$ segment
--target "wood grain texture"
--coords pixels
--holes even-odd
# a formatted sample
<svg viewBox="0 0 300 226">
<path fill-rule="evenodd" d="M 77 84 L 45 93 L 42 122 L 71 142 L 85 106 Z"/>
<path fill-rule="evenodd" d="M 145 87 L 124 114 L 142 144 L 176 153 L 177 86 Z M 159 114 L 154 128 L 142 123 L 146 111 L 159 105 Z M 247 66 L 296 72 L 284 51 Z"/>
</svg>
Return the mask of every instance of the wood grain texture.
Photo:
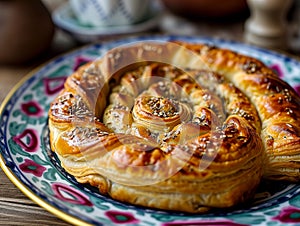
<svg viewBox="0 0 300 226">
<path fill-rule="evenodd" d="M 2 170 L 0 170 L 0 221 L 0 225 L 70 225 L 42 208 L 33 202 L 18 189 L 6 176 Z"/>
</svg>

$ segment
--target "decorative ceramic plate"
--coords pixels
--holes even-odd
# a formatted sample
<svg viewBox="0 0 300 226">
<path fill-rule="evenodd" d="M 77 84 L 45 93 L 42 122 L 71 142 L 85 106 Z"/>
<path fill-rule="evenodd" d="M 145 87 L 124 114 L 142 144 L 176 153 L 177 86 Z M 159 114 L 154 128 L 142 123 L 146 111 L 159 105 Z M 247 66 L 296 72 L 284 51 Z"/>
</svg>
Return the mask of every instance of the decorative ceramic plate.
<svg viewBox="0 0 300 226">
<path fill-rule="evenodd" d="M 47 113 L 50 103 L 62 88 L 66 77 L 84 63 L 95 59 L 104 54 L 107 50 L 122 44 L 146 40 L 158 40 L 162 41 L 177 40 L 206 43 L 235 50 L 244 54 L 252 56 L 260 59 L 276 71 L 278 75 L 288 82 L 298 91 L 300 86 L 300 62 L 286 56 L 244 44 L 216 39 L 194 37 L 170 36 L 155 36 L 153 37 L 138 37 L 101 44 L 93 44 L 66 54 L 55 59 L 35 70 L 22 81 L 7 98 L 2 105 L 0 119 L 0 132 L 1 166 L 7 175 L 23 192 L 37 203 L 55 215 L 73 224 L 82 225 L 86 224 L 103 225 L 125 224 L 130 225 L 161 225 L 165 226 L 178 225 L 273 225 L 284 225 L 288 223 L 300 223 L 300 185 L 280 182 L 265 181 L 261 183 L 254 200 L 251 204 L 233 209 L 215 212 L 202 215 L 162 211 L 125 204 L 99 194 L 95 188 L 77 183 L 72 176 L 68 175 L 61 167 L 57 158 L 49 149 L 49 143 L 47 123 L 48 118 Z"/>
<path fill-rule="evenodd" d="M 63 30 L 72 35 L 76 39 L 81 42 L 86 43 L 98 40 L 99 38 L 104 37 L 123 34 L 130 34 L 145 31 L 152 29 L 157 26 L 160 20 L 161 14 L 161 5 L 155 4 L 151 10 L 147 19 L 138 23 L 130 25 L 116 26 L 90 26 L 80 23 L 74 14 L 69 3 L 66 3 L 54 11 L 52 15 L 53 20 L 56 25 Z"/>
</svg>

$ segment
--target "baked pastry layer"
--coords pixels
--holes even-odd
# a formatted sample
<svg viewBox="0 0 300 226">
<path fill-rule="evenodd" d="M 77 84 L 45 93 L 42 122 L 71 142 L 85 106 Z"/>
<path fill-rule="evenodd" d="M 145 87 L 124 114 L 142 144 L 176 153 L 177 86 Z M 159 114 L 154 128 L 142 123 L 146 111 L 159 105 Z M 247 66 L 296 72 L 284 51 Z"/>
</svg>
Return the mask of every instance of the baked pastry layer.
<svg viewBox="0 0 300 226">
<path fill-rule="evenodd" d="M 220 72 L 227 79 L 231 82 L 250 98 L 257 110 L 262 123 L 262 129 L 261 136 L 264 143 L 264 151 L 265 155 L 264 164 L 264 177 L 269 179 L 278 180 L 286 180 L 294 182 L 299 182 L 300 176 L 300 98 L 290 85 L 279 78 L 276 73 L 267 67 L 261 62 L 256 59 L 241 55 L 226 49 L 208 48 L 202 45 L 195 45 L 188 43 L 184 43 L 178 43 L 193 51 L 198 54 L 201 59 L 214 71 Z"/>
<path fill-rule="evenodd" d="M 110 51 L 100 59 L 82 67 L 67 79 L 64 89 L 51 105 L 49 112 L 50 141 L 52 150 L 56 152 L 61 161 L 63 167 L 81 183 L 88 183 L 99 188 L 100 192 L 118 200 L 148 207 L 189 212 L 205 212 L 212 208 L 222 208 L 234 206 L 251 198 L 261 179 L 262 173 L 269 178 L 297 180 L 300 173 L 290 174 L 283 170 L 278 170 L 272 160 L 274 149 L 284 155 L 298 156 L 297 151 L 281 150 L 277 148 L 280 142 L 276 139 L 283 135 L 276 136 L 270 132 L 281 131 L 291 134 L 291 129 L 283 129 L 290 124 L 294 129 L 298 128 L 296 120 L 287 122 L 281 116 L 285 113 L 279 112 L 269 115 L 263 110 L 262 103 L 268 103 L 272 107 L 277 100 L 272 100 L 272 96 L 260 85 L 254 86 L 261 76 L 276 81 L 286 89 L 285 95 L 295 95 L 291 88 L 276 77 L 273 72 L 257 60 L 226 50 L 199 44 L 146 42 L 120 47 Z M 297 115 L 296 109 L 289 105 L 294 114 L 286 112 L 285 116 Z M 251 68 L 253 63 L 259 67 L 261 74 Z M 295 138 L 293 143 L 297 149 L 297 133 L 293 133 Z M 273 137 L 271 150 L 269 135 Z M 296 163 L 290 168 L 296 171 Z M 285 99 L 286 104 L 294 103 Z"/>
</svg>

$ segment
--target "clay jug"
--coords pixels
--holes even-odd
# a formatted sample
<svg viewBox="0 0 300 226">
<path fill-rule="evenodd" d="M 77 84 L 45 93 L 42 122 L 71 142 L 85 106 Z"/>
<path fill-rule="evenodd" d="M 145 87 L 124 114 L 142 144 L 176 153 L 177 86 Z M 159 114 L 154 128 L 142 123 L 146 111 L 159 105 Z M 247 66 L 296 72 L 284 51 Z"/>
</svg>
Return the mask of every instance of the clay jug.
<svg viewBox="0 0 300 226">
<path fill-rule="evenodd" d="M 54 26 L 51 18 L 51 14 L 41 0 L 31 0 L 27 1 L 21 0 L 0 0 L 0 64 L 11 64 L 24 63 L 37 57 L 49 48 L 54 34 Z"/>
</svg>

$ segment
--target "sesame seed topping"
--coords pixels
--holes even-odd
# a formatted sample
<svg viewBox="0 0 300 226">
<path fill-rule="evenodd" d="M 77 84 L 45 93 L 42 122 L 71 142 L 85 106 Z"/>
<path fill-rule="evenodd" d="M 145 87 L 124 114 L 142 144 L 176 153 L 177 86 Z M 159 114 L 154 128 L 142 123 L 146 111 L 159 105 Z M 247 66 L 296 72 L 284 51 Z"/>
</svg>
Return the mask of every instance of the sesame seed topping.
<svg viewBox="0 0 300 226">
<path fill-rule="evenodd" d="M 249 74 L 255 73 L 260 69 L 258 65 L 254 62 L 251 61 L 247 61 L 243 66 L 244 67 L 242 67 L 245 72 Z"/>
<path fill-rule="evenodd" d="M 285 112 L 289 115 L 293 114 L 294 113 L 292 109 L 290 108 L 285 108 Z"/>
<path fill-rule="evenodd" d="M 179 115 L 179 111 L 178 107 L 179 103 L 177 101 L 168 99 L 161 97 L 150 97 L 150 98 L 147 103 L 147 107 L 148 105 L 151 111 L 151 114 L 164 118 Z"/>
</svg>

